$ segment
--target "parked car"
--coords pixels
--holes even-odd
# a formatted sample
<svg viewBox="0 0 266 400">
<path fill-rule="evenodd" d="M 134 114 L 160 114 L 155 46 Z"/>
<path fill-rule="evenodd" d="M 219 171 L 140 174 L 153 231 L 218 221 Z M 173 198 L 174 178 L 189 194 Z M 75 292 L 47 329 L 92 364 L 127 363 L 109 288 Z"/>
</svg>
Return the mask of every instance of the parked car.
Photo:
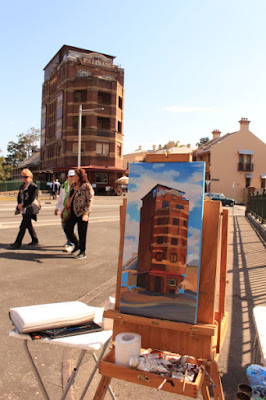
<svg viewBox="0 0 266 400">
<path fill-rule="evenodd" d="M 223 206 L 227 206 L 233 207 L 236 202 L 234 199 L 226 197 L 224 194 L 218 193 L 205 193 L 205 196 L 211 198 L 209 199 L 214 200 L 221 201 Z"/>
</svg>

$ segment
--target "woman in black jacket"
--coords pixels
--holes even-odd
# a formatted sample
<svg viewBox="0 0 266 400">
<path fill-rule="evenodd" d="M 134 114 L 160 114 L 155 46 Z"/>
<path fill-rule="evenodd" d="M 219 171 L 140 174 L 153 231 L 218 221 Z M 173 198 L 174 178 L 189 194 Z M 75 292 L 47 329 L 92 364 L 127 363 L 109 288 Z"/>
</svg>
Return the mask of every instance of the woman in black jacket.
<svg viewBox="0 0 266 400">
<path fill-rule="evenodd" d="M 31 219 L 37 220 L 36 215 L 26 215 L 26 208 L 32 204 L 34 200 L 38 198 L 38 188 L 36 184 L 32 180 L 33 176 L 31 171 L 28 169 L 23 169 L 21 172 L 21 177 L 24 183 L 20 187 L 17 198 L 17 208 L 16 213 L 22 213 L 22 220 L 19 232 L 15 241 L 11 246 L 12 249 L 16 249 L 20 248 L 20 247 L 27 228 L 32 240 L 29 245 L 38 245 L 38 240 L 35 229 L 33 227 Z"/>
</svg>

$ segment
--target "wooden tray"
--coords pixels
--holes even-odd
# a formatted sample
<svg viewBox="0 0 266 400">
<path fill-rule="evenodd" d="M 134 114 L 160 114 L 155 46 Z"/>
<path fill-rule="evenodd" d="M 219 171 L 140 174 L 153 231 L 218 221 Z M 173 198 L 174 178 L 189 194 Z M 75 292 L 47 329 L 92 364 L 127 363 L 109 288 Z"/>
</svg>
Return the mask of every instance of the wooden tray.
<svg viewBox="0 0 266 400">
<path fill-rule="evenodd" d="M 99 368 L 99 372 L 104 376 L 111 378 L 115 378 L 142 385 L 155 388 L 158 388 L 163 381 L 165 377 L 153 373 L 141 371 L 115 364 L 114 361 L 115 358 L 114 353 L 114 349 L 112 349 L 103 359 L 100 363 Z M 182 380 L 170 378 L 173 381 L 174 385 L 173 387 L 170 382 L 166 382 L 163 386 L 161 390 L 170 392 L 195 398 L 197 398 L 204 378 L 202 371 L 200 370 L 197 377 L 195 382 L 190 382 L 186 381 L 185 388 L 183 392 L 183 385 L 184 381 Z"/>
</svg>

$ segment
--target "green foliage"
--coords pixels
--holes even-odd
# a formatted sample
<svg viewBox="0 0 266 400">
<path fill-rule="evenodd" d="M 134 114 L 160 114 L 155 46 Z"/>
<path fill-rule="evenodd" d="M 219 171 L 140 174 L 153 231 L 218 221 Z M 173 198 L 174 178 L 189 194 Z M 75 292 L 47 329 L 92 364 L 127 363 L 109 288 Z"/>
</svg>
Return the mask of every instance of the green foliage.
<svg viewBox="0 0 266 400">
<path fill-rule="evenodd" d="M 1 155 L 2 153 L 0 149 L 0 181 L 7 181 L 5 180 L 11 179 L 12 175 L 12 166 L 7 164 L 6 161 L 5 157 L 4 157 Z"/>
<path fill-rule="evenodd" d="M 196 146 L 199 147 L 203 145 L 209 141 L 210 140 L 209 137 L 203 137 L 201 138 L 200 139 L 198 143 L 196 143 Z"/>
<path fill-rule="evenodd" d="M 7 155 L 6 159 L 6 163 L 14 167 L 16 166 L 25 159 L 31 156 L 33 150 L 38 150 L 39 146 L 40 133 L 39 129 L 32 127 L 26 134 L 22 133 L 16 136 L 18 138 L 17 142 L 11 141 L 8 143 L 7 148 L 8 155 Z"/>
</svg>

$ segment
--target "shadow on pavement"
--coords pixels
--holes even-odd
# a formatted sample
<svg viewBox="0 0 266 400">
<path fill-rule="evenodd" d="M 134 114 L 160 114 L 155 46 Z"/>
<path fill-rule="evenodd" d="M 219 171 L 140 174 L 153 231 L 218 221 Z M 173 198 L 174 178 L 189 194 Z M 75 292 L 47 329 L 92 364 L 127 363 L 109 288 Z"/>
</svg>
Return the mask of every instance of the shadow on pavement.
<svg viewBox="0 0 266 400">
<path fill-rule="evenodd" d="M 265 289 L 266 285 L 265 245 L 253 229 L 246 217 L 242 216 L 235 216 L 233 219 L 234 226 L 233 249 L 233 264 L 231 272 L 233 276 L 231 322 L 231 334 L 229 339 L 229 343 L 227 367 L 227 372 L 222 378 L 223 388 L 227 399 L 232 399 L 236 392 L 239 383 L 248 383 L 246 373 L 246 369 L 253 361 L 253 345 L 255 337 L 255 328 L 253 318 L 253 308 L 258 305 L 265 303 L 266 299 Z"/>
</svg>

